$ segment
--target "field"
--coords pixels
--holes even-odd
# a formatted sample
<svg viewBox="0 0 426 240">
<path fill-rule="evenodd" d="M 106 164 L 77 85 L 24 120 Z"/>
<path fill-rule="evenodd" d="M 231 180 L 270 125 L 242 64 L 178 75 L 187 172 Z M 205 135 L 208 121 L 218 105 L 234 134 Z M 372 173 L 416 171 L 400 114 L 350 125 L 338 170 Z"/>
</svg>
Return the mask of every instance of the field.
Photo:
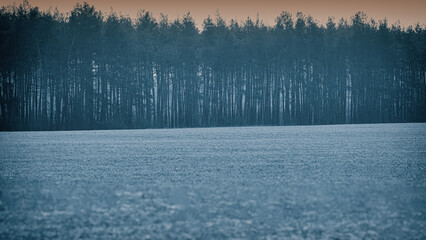
<svg viewBox="0 0 426 240">
<path fill-rule="evenodd" d="M 166 239 L 267 238 L 271 239 L 330 238 L 348 239 L 352 238 L 409 239 L 426 238 L 426 123 L 408 124 L 335 125 L 325 126 L 247 127 L 139 130 L 40 132 L 0 132 L 0 239 L 41 238 Z"/>
</svg>

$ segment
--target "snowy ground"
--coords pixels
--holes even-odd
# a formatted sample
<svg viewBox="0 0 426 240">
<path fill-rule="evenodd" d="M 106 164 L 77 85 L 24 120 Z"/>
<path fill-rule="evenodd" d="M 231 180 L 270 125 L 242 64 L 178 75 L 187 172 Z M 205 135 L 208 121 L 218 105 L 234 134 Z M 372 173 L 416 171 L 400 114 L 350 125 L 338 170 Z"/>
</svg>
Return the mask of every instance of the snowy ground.
<svg viewBox="0 0 426 240">
<path fill-rule="evenodd" d="M 219 128 L 147 130 L 44 132 L 26 132 L 0 133 L 0 239 L 31 238 L 84 238 L 121 239 L 176 238 L 180 239 L 263 238 L 277 239 L 324 238 L 355 239 L 359 238 L 400 239 L 426 239 L 426 124 L 375 124 L 366 125 Z"/>
</svg>

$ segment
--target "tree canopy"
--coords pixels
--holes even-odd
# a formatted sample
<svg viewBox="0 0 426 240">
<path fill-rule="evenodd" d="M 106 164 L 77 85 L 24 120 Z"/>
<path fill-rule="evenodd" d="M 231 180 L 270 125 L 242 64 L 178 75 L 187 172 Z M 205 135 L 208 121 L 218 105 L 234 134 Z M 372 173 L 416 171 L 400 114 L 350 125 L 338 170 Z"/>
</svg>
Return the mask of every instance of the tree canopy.
<svg viewBox="0 0 426 240">
<path fill-rule="evenodd" d="M 363 123 L 426 121 L 426 28 L 419 25 L 403 28 L 398 25 L 389 25 L 386 20 L 376 21 L 359 12 L 348 20 L 342 19 L 337 22 L 331 17 L 325 25 L 319 24 L 315 19 L 300 12 L 294 18 L 289 12 L 282 12 L 273 27 L 264 25 L 261 20 L 249 18 L 242 22 L 232 20 L 227 24 L 219 14 L 205 19 L 200 31 L 189 13 L 176 20 L 169 20 L 164 14 L 158 20 L 148 11 L 140 11 L 136 20 L 113 12 L 105 15 L 87 3 L 77 4 L 68 15 L 57 11 L 43 12 L 25 2 L 17 6 L 2 7 L 0 13 L 0 130 L 39 130 L 184 127 Z"/>
</svg>

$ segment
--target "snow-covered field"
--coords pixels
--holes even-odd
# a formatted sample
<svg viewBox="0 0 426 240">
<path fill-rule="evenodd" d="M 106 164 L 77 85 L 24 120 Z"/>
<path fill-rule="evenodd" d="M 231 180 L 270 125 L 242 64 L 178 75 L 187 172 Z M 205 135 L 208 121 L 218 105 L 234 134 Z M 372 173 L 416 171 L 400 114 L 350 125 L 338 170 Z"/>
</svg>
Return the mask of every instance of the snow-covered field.
<svg viewBox="0 0 426 240">
<path fill-rule="evenodd" d="M 349 239 L 366 238 L 393 239 L 426 239 L 426 124 L 391 124 L 316 126 L 212 128 L 184 129 L 44 132 L 24 132 L 0 133 L 0 239 L 31 238 L 42 238 L 163 239 L 177 239 L 268 238 L 272 239 L 329 238 Z"/>
</svg>

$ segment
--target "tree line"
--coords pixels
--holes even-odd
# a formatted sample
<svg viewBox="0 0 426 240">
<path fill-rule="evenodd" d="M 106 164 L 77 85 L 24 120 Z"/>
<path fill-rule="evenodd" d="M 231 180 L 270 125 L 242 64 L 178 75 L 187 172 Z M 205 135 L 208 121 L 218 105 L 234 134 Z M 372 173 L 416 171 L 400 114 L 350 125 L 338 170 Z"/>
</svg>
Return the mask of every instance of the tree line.
<svg viewBox="0 0 426 240">
<path fill-rule="evenodd" d="M 402 28 L 399 24 L 389 25 L 386 20 L 376 21 L 359 12 L 349 19 L 336 21 L 331 17 L 324 26 L 300 12 L 294 17 L 288 12 L 282 12 L 273 26 L 266 26 L 261 20 L 248 18 L 241 22 L 232 20 L 228 23 L 219 15 L 206 18 L 200 31 L 189 13 L 178 19 L 170 20 L 164 14 L 157 20 L 149 11 L 140 11 L 136 20 L 113 12 L 105 15 L 87 3 L 77 4 L 71 12 L 64 14 L 56 10 L 43 12 L 25 2 L 19 5 L 3 7 L 0 11 L 0 130 L 40 130 L 195 127 L 220 126 L 324 124 L 426 121 L 426 28 L 419 25 Z"/>
</svg>

